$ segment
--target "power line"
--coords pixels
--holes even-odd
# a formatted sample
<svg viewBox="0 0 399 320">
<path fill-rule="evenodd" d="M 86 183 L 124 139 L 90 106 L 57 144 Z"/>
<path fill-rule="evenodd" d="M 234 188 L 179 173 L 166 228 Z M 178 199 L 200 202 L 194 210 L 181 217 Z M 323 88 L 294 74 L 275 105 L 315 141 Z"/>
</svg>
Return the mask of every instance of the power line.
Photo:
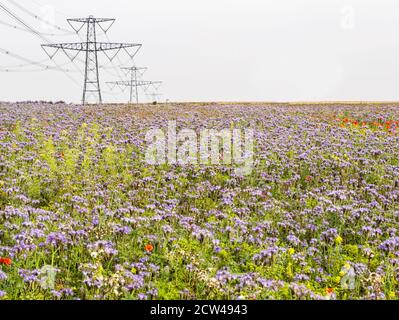
<svg viewBox="0 0 399 320">
<path fill-rule="evenodd" d="M 73 14 L 59 11 L 58 9 L 54 9 L 55 12 L 60 15 L 64 17 L 69 16 L 73 16 Z M 33 3 L 38 7 L 43 7 L 43 4 L 38 1 L 34 0 L 29 0 Z"/>
<path fill-rule="evenodd" d="M 42 40 L 47 43 L 52 43 L 52 41 L 50 40 L 38 31 L 27 24 L 24 20 L 19 17 L 5 6 L 4 4 L 0 3 L 0 9 L 1 9 L 8 15 L 17 21 L 21 24 L 29 31 L 33 34 L 40 38 Z M 64 71 L 55 61 L 52 61 L 60 71 L 64 72 L 68 78 L 72 80 L 71 76 Z M 76 84 L 76 80 L 73 79 L 73 83 L 74 81 Z M 76 69 L 76 65 L 74 65 L 75 67 Z"/>
<path fill-rule="evenodd" d="M 117 75 L 118 79 L 122 81 L 124 80 L 120 73 L 120 67 L 116 66 L 115 65 L 111 59 L 110 62 L 112 66 L 113 66 L 116 71 Z M 119 63 L 119 64 L 123 65 L 121 60 L 118 54 L 117 57 L 116 57 Z M 109 38 L 107 33 L 105 33 L 106 38 L 108 42 L 111 42 Z M 132 58 L 131 60 L 133 60 Z"/>
<path fill-rule="evenodd" d="M 0 72 L 9 73 L 33 73 L 51 71 L 58 71 L 60 70 L 54 67 L 50 69 L 51 68 L 45 68 L 29 69 L 20 70 L 22 69 L 15 69 L 5 68 L 0 66 Z M 73 71 L 68 69 L 64 69 L 64 72 L 69 73 L 75 73 L 78 71 Z M 75 83 L 76 85 L 80 85 L 76 82 Z"/>
<path fill-rule="evenodd" d="M 25 32 L 29 32 L 30 33 L 31 31 L 24 28 L 20 27 L 16 25 L 10 24 L 6 22 L 0 21 L 0 24 L 8 27 L 13 29 Z M 72 35 L 70 33 L 66 34 L 62 34 L 46 33 L 41 33 L 42 35 L 49 36 L 68 36 Z"/>
<path fill-rule="evenodd" d="M 73 34 L 73 32 L 69 30 L 62 27 L 56 25 L 44 19 L 30 11 L 16 2 L 12 0 L 6 0 L 11 3 L 22 11 L 29 15 L 37 20 L 41 21 L 41 22 L 53 27 L 54 28 L 61 31 L 65 32 L 69 34 Z"/>
<path fill-rule="evenodd" d="M 26 71 L 28 72 L 49 71 L 49 70 L 62 71 L 74 84 L 79 86 L 79 83 L 67 73 L 72 71 L 61 69 L 59 65 L 55 67 L 49 66 L 36 61 L 33 61 L 27 58 L 23 57 L 4 49 L 0 48 L 0 52 L 13 57 L 14 58 L 27 62 L 31 64 L 37 65 L 42 67 L 41 69 L 31 70 Z M 2 67 L 0 67 L 0 71 L 5 72 L 17 72 L 19 71 L 12 70 Z"/>
<path fill-rule="evenodd" d="M 21 19 L 1 3 L 0 4 L 0 9 L 1 9 L 8 15 L 12 18 L 16 20 L 21 24 L 28 30 L 32 33 L 34 34 L 42 40 L 46 42 L 46 43 L 50 43 L 51 41 L 49 40 L 43 35 L 32 27 L 27 24 Z"/>
<path fill-rule="evenodd" d="M 0 53 L 10 56 L 18 60 L 20 60 L 26 62 L 26 64 L 23 64 L 11 66 L 0 66 L 0 68 L 9 70 L 10 69 L 26 66 L 33 65 L 38 66 L 42 68 L 41 70 L 62 70 L 57 67 L 51 66 L 43 63 L 50 60 L 48 59 L 40 61 L 34 61 L 30 59 L 21 56 L 8 50 L 1 48 L 0 49 Z M 64 63 L 66 64 L 61 65 L 59 66 L 63 66 L 71 64 L 71 62 Z M 63 70 L 66 71 L 68 70 Z"/>
<path fill-rule="evenodd" d="M 29 59 L 22 57 L 16 54 L 9 51 L 10 50 L 1 49 L 0 47 L 0 53 L 11 56 L 12 57 L 19 60 L 25 61 L 27 63 L 21 64 L 11 65 L 3 66 L 5 65 L 0 66 L 3 68 L 7 68 L 12 69 L 25 67 L 35 65 L 40 65 L 50 60 L 48 59 L 46 59 L 38 61 L 33 61 Z"/>
</svg>

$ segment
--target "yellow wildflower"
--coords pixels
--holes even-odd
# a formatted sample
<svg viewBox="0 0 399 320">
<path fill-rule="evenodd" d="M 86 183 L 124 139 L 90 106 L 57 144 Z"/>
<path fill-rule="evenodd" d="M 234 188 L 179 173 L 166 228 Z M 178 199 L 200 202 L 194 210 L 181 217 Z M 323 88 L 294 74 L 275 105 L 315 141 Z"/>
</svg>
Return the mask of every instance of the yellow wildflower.
<svg viewBox="0 0 399 320">
<path fill-rule="evenodd" d="M 335 240 L 335 243 L 338 245 L 342 244 L 343 240 L 344 239 L 340 236 L 337 236 Z"/>
</svg>

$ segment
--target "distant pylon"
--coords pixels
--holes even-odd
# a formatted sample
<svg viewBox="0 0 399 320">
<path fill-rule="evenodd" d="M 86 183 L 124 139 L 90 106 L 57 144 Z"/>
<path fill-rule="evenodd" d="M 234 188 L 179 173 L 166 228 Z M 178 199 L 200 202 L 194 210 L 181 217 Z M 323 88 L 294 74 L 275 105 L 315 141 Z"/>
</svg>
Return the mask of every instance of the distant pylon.
<svg viewBox="0 0 399 320">
<path fill-rule="evenodd" d="M 136 92 L 138 87 L 143 87 L 148 89 L 151 85 L 155 86 L 159 86 L 163 83 L 160 81 L 146 81 L 132 80 L 130 81 L 118 81 L 108 82 L 106 83 L 113 86 L 113 89 L 116 85 L 117 86 L 121 88 L 129 87 L 130 88 L 131 96 L 130 103 L 132 103 L 132 96 L 133 88 L 136 88 Z M 136 103 L 138 104 L 140 100 L 136 99 Z"/>
<path fill-rule="evenodd" d="M 95 18 L 92 16 L 86 18 L 66 19 L 77 34 L 87 25 L 86 36 L 86 42 L 74 43 L 48 44 L 42 45 L 42 47 L 49 57 L 52 59 L 59 50 L 62 50 L 73 62 L 80 52 L 85 52 L 85 70 L 82 103 L 86 104 L 89 96 L 94 95 L 97 99 L 98 103 L 102 103 L 102 97 L 101 93 L 99 71 L 98 52 L 103 52 L 111 62 L 123 48 L 132 60 L 136 55 L 142 44 L 113 43 L 97 42 L 96 26 L 100 27 L 103 32 L 106 33 L 114 23 L 116 19 L 106 18 Z M 66 50 L 78 52 L 74 56 L 70 57 L 67 53 Z M 107 51 L 116 50 L 116 53 L 112 55 L 107 54 Z M 134 48 L 133 52 L 128 51 L 129 48 Z M 51 54 L 49 49 L 55 49 Z"/>
<path fill-rule="evenodd" d="M 137 67 L 133 66 L 135 67 L 124 67 L 120 69 L 125 70 L 129 72 L 130 74 L 130 78 L 131 82 L 137 84 L 133 86 L 130 86 L 130 103 L 133 103 L 133 92 L 135 88 L 135 95 L 137 105 L 139 102 L 139 97 L 138 88 L 139 86 L 137 80 L 138 82 L 137 72 L 139 71 L 143 71 L 147 70 L 147 67 Z"/>
</svg>

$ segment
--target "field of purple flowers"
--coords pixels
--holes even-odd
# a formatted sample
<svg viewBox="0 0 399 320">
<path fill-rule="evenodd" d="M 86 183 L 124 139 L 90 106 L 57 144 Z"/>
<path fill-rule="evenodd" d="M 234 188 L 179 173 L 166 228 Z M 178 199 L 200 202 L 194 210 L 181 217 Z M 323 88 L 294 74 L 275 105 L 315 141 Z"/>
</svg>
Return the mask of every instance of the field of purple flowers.
<svg viewBox="0 0 399 320">
<path fill-rule="evenodd" d="M 87 106 L 32 104 L 0 104 L 0 299 L 399 299 L 399 137 L 397 125 L 399 107 L 392 105 L 223 105 Z M 237 176 L 230 166 L 182 166 L 171 165 L 151 166 L 144 162 L 145 136 L 148 129 L 165 127 L 168 120 L 177 120 L 177 127 L 198 130 L 204 128 L 219 129 L 252 127 L 255 131 L 255 164 L 250 176 Z M 353 274 L 348 288 L 344 286 L 349 269 Z M 367 124 L 390 122 L 388 126 Z"/>
</svg>

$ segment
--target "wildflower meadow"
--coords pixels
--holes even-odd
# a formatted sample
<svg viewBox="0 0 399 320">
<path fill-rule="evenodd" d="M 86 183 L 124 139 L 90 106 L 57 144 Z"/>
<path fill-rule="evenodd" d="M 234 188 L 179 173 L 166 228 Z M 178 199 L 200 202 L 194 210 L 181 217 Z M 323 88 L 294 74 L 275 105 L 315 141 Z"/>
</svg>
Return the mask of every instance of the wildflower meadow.
<svg viewBox="0 0 399 320">
<path fill-rule="evenodd" d="M 135 300 L 182 299 L 399 299 L 399 109 L 397 105 L 377 104 L 185 104 L 80 106 L 76 105 L 36 103 L 2 103 L 0 107 L 0 300 L 29 299 L 131 299 Z M 201 133 L 206 130 L 252 132 L 252 143 L 245 173 L 237 169 L 241 164 L 225 160 L 233 150 L 224 147 L 218 161 L 178 161 L 188 151 L 194 159 L 200 149 L 191 148 L 176 154 L 175 162 L 168 161 L 167 143 L 160 145 L 165 161 L 148 163 L 148 133 L 155 129 L 167 139 L 170 120 L 175 123 L 177 132 Z M 185 143 L 176 139 L 176 149 Z"/>
</svg>

